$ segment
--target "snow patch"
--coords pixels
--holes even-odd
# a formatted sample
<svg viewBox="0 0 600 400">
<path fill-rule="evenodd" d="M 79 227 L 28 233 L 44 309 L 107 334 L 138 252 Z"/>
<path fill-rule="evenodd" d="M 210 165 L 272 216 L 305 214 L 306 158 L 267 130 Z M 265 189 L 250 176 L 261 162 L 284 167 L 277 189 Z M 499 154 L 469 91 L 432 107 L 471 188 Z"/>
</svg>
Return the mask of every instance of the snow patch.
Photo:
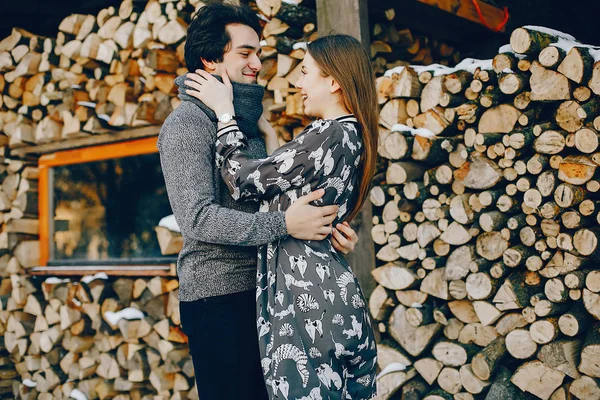
<svg viewBox="0 0 600 400">
<path fill-rule="evenodd" d="M 69 397 L 74 399 L 77 400 L 88 400 L 84 393 L 83 393 L 77 389 L 73 389 L 75 390 L 72 390 L 69 396 Z"/>
<path fill-rule="evenodd" d="M 600 61 L 600 49 L 590 49 L 589 52 L 590 54 L 593 58 L 595 62 L 596 62 Z"/>
<path fill-rule="evenodd" d="M 513 70 L 509 68 L 506 68 L 502 70 L 502 73 L 514 73 L 514 71 Z"/>
<path fill-rule="evenodd" d="M 37 382 L 34 381 L 28 378 L 27 378 L 21 383 L 24 385 L 28 387 L 32 388 L 37 386 Z"/>
<path fill-rule="evenodd" d="M 549 45 L 563 49 L 566 53 L 567 53 L 575 47 L 586 48 L 592 50 L 596 50 L 600 49 L 600 47 L 596 46 L 583 44 L 576 41 L 566 40 L 562 38 L 559 38 L 558 42 L 556 42 Z"/>
<path fill-rule="evenodd" d="M 405 125 L 399 124 L 395 124 L 394 126 L 393 124 L 391 131 L 394 132 L 409 132 L 414 136 L 419 136 L 428 138 L 432 138 L 436 136 L 433 132 L 427 129 L 423 128 L 411 128 Z"/>
<path fill-rule="evenodd" d="M 403 371 L 407 369 L 407 366 L 401 363 L 391 363 L 388 365 L 378 374 L 376 379 L 379 379 L 384 376 L 391 373 Z"/>
<path fill-rule="evenodd" d="M 97 279 L 108 279 L 108 275 L 104 272 L 100 272 L 92 276 L 85 276 L 80 280 L 83 282 L 87 284 Z"/>
<path fill-rule="evenodd" d="M 268 22 L 272 21 L 270 19 L 265 16 L 261 13 L 257 13 L 258 18 L 268 23 Z"/>
<path fill-rule="evenodd" d="M 514 53 L 510 44 L 506 44 L 502 46 L 498 49 L 498 54 L 507 53 Z"/>
<path fill-rule="evenodd" d="M 80 306 L 81 306 L 82 303 L 78 300 L 79 299 L 74 298 L 72 300 L 75 305 Z"/>
<path fill-rule="evenodd" d="M 487 70 L 492 70 L 493 68 L 492 63 L 492 59 L 480 60 L 478 59 L 466 58 L 454 67 L 454 72 L 460 70 L 465 70 L 474 73 L 476 69 Z"/>
<path fill-rule="evenodd" d="M 90 108 L 94 108 L 96 107 L 96 103 L 84 101 L 80 101 L 76 103 L 78 104 L 77 105 L 86 107 Z"/>
<path fill-rule="evenodd" d="M 57 284 L 70 282 L 70 279 L 66 278 L 65 279 L 61 279 L 57 277 L 48 277 L 44 282 L 44 283 L 53 284 Z"/>
<path fill-rule="evenodd" d="M 435 71 L 450 68 L 439 64 L 432 64 L 424 66 L 418 65 L 412 65 L 408 67 L 412 69 L 418 74 L 428 71 L 435 73 Z M 407 67 L 403 66 L 397 66 L 385 72 L 385 76 L 391 77 L 394 74 L 399 74 Z"/>
<path fill-rule="evenodd" d="M 307 48 L 308 42 L 298 42 L 293 45 L 293 50 L 302 49 L 306 51 L 307 51 Z"/>
<path fill-rule="evenodd" d="M 574 37 L 569 34 L 553 29 L 545 27 L 539 26 L 527 25 L 522 27 L 526 29 L 540 32 L 566 39 L 572 41 L 577 41 Z"/>
<path fill-rule="evenodd" d="M 144 319 L 144 313 L 138 309 L 134 308 L 127 308 L 117 312 L 113 312 L 109 311 L 105 312 L 104 316 L 109 324 L 113 325 L 117 325 L 121 319 L 133 320 L 138 319 Z"/>
<path fill-rule="evenodd" d="M 434 64 L 422 66 L 418 65 L 412 65 L 408 66 L 418 74 L 427 71 L 431 72 L 435 76 L 441 76 L 451 74 L 462 70 L 474 73 L 476 69 L 487 70 L 493 70 L 492 59 L 482 60 L 466 58 L 452 68 L 438 64 Z M 574 47 L 587 48 L 590 54 L 596 62 L 600 61 L 600 46 L 588 45 L 580 43 L 572 36 L 563 32 L 549 28 L 530 25 L 523 26 L 523 28 L 548 34 L 557 37 L 558 41 L 549 45 L 563 49 L 567 53 Z M 524 59 L 527 55 L 515 53 L 510 44 L 505 44 L 498 49 L 498 54 L 510 53 L 518 59 Z M 394 74 L 399 74 L 407 67 L 405 66 L 398 66 L 385 72 L 384 76 L 390 77 Z M 513 73 L 512 69 L 507 68 L 502 71 L 504 73 Z M 402 129 L 402 132 L 411 129 L 407 127 L 409 129 Z"/>
<path fill-rule="evenodd" d="M 151 50 L 160 49 L 165 49 L 165 46 L 166 45 L 155 42 L 150 42 L 152 43 L 148 45 L 147 48 Z"/>
<path fill-rule="evenodd" d="M 522 59 L 526 58 L 526 55 L 522 54 L 515 53 L 512 48 L 510 44 L 505 44 L 498 49 L 498 54 L 509 53 L 510 53 L 515 57 L 518 59 Z"/>
<path fill-rule="evenodd" d="M 491 59 L 482 60 L 470 58 L 466 58 L 459 63 L 454 67 L 449 67 L 438 64 L 433 64 L 424 66 L 412 65 L 408 67 L 412 69 L 418 74 L 429 70 L 435 76 L 439 76 L 448 75 L 462 70 L 474 73 L 476 69 L 488 70 L 492 70 L 493 68 Z M 394 74 L 399 74 L 407 67 L 403 66 L 399 66 L 385 72 L 384 76 L 390 77 Z"/>
<path fill-rule="evenodd" d="M 411 304 L 411 307 L 414 308 L 423 308 L 423 305 L 421 303 L 415 302 Z"/>
<path fill-rule="evenodd" d="M 174 232 L 180 232 L 180 229 L 175 219 L 174 215 L 168 215 L 170 216 L 163 217 L 159 222 L 158 226 L 164 227 Z"/>
</svg>

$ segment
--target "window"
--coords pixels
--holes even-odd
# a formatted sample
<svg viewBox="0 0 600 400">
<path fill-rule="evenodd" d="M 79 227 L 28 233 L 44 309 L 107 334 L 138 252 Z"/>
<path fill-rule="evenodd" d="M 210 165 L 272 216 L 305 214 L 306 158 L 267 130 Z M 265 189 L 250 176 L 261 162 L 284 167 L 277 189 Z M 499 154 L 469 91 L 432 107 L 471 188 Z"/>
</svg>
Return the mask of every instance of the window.
<svg viewBox="0 0 600 400">
<path fill-rule="evenodd" d="M 174 255 L 162 256 L 155 228 L 163 217 L 172 214 L 165 187 L 156 146 L 156 137 L 149 138 L 60 152 L 41 157 L 39 164 L 40 169 L 40 262 L 44 266 L 69 267 L 136 267 L 167 265 L 177 261 Z"/>
</svg>

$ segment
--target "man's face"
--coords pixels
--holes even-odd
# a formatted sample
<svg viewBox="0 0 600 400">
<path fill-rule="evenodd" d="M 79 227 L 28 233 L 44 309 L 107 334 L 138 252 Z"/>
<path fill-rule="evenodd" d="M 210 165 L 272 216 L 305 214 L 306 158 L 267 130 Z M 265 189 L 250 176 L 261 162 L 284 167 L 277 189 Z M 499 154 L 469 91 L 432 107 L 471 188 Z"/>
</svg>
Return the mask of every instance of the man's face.
<svg viewBox="0 0 600 400">
<path fill-rule="evenodd" d="M 230 46 L 224 54 L 222 63 L 214 63 L 215 71 L 209 71 L 220 76 L 224 69 L 228 74 L 231 81 L 250 84 L 256 83 L 257 75 L 262 66 L 259 56 L 261 49 L 258 35 L 253 29 L 246 25 L 236 24 L 229 24 L 226 28 L 231 38 Z"/>
</svg>

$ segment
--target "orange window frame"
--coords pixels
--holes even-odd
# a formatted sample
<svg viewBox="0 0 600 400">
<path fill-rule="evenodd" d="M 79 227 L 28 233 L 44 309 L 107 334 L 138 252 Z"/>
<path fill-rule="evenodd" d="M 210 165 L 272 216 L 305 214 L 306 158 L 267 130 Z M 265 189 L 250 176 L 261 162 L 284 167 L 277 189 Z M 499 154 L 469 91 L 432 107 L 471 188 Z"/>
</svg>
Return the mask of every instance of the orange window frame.
<svg viewBox="0 0 600 400">
<path fill-rule="evenodd" d="M 60 166 L 90 162 L 145 154 L 158 153 L 157 147 L 156 147 L 158 136 L 115 143 L 62 151 L 42 156 L 38 161 L 39 175 L 38 179 L 39 187 L 38 204 L 39 214 L 38 218 L 39 222 L 40 266 L 47 266 L 50 254 L 50 225 L 52 217 L 50 207 L 49 196 L 51 195 L 49 184 L 49 174 L 50 168 Z"/>
</svg>

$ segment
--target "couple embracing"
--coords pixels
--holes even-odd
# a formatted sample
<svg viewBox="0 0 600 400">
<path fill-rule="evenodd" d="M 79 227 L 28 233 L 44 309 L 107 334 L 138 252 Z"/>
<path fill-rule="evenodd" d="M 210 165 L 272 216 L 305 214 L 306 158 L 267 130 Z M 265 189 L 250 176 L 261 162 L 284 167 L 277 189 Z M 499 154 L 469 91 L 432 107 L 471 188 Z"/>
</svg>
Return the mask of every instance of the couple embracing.
<svg viewBox="0 0 600 400">
<path fill-rule="evenodd" d="M 375 396 L 376 344 L 365 300 L 358 282 L 343 255 L 353 250 L 358 237 L 347 223 L 357 214 L 366 198 L 375 166 L 378 114 L 373 72 L 366 51 L 356 39 L 345 35 L 328 35 L 308 44 L 297 88 L 301 91 L 306 115 L 317 118 L 290 142 L 280 147 L 276 133 L 262 114 L 263 87 L 255 83 L 261 66 L 259 37 L 261 29 L 257 15 L 245 6 L 212 3 L 200 9 L 189 26 L 185 49 L 186 64 L 190 73 L 176 79 L 182 104 L 167 118 L 160 132 L 158 147 L 170 202 L 185 241 L 177 265 L 182 328 L 188 337 L 200 399 L 368 399 Z"/>
</svg>

